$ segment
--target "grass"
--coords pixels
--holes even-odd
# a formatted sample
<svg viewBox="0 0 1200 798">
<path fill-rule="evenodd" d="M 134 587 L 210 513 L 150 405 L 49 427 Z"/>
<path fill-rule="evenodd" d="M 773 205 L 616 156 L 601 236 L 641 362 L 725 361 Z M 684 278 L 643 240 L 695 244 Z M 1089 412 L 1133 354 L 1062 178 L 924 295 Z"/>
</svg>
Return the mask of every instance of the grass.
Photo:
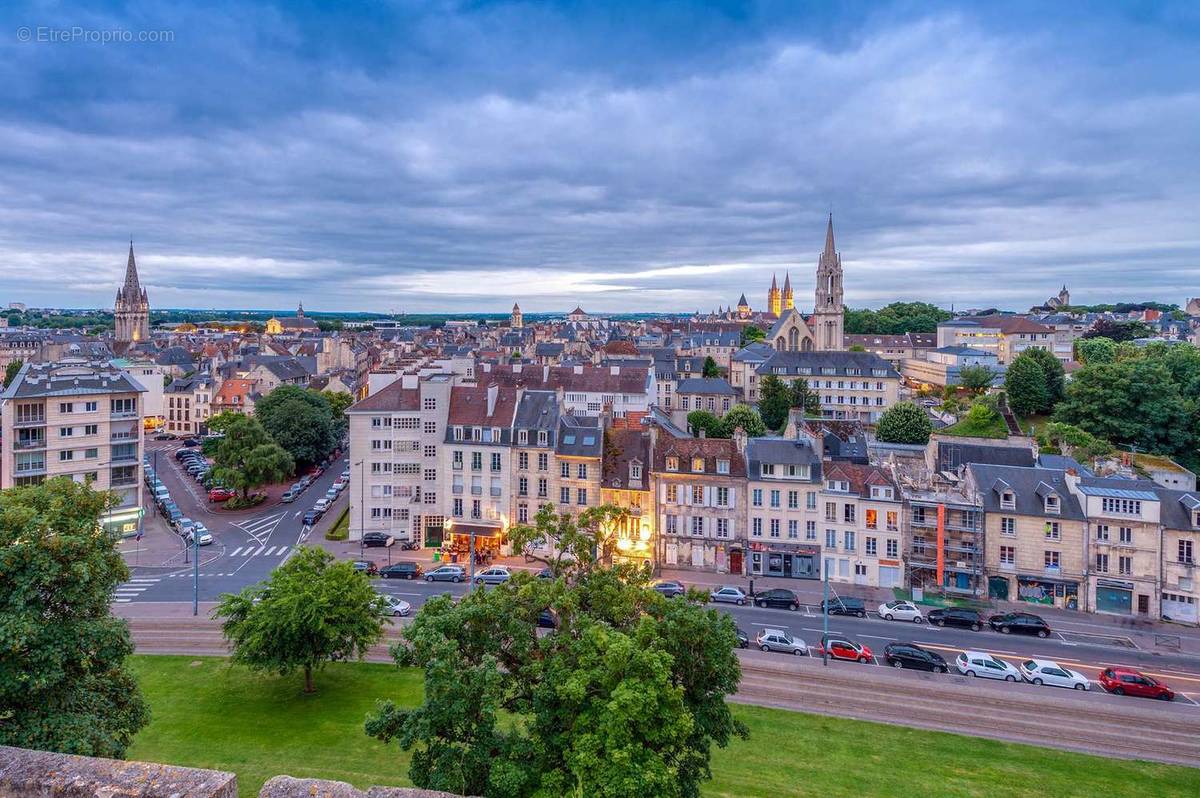
<svg viewBox="0 0 1200 798">
<path fill-rule="evenodd" d="M 980 421 L 965 416 L 955 424 L 934 431 L 939 435 L 944 435 L 1002 439 L 1007 437 L 1007 428 L 1003 418 L 999 414 L 994 414 L 985 421 Z"/>
<path fill-rule="evenodd" d="M 750 728 L 750 739 L 713 752 L 713 780 L 703 788 L 707 798 L 752 798 L 756 796 L 852 796 L 897 794 L 951 796 L 1153 796 L 1167 798 L 1200 795 L 1200 769 L 1109 759 L 1015 744 L 765 708 L 735 705 L 734 712 Z M 241 796 L 256 796 L 265 779 L 280 774 L 347 781 L 361 788 L 372 785 L 407 786 L 408 755 L 364 736 L 363 721 L 380 697 L 411 705 L 421 699 L 420 673 L 377 664 L 336 664 L 318 674 L 315 696 L 303 696 L 300 677 L 260 676 L 216 658 L 176 656 L 135 656 L 130 660 L 152 708 L 152 723 L 137 736 L 128 758 L 235 771 Z"/>
<path fill-rule="evenodd" d="M 325 539 L 333 541 L 343 541 L 348 539 L 349 531 L 349 507 L 347 506 L 341 513 L 335 523 L 325 534 Z"/>
</svg>

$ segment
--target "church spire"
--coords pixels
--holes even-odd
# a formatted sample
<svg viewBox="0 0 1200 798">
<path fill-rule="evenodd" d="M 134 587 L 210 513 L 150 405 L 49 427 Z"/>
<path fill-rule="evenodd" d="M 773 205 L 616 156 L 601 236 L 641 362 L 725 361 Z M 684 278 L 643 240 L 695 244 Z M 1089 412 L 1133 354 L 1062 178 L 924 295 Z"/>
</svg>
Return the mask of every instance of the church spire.
<svg viewBox="0 0 1200 798">
<path fill-rule="evenodd" d="M 777 290 L 777 283 L 776 276 L 777 275 L 773 274 L 770 290 L 773 291 Z"/>
<path fill-rule="evenodd" d="M 832 213 L 829 213 L 824 253 L 826 255 L 834 255 L 836 251 L 835 249 L 834 236 L 832 221 Z"/>
<path fill-rule="evenodd" d="M 131 240 L 128 254 L 126 276 L 125 274 L 124 289 L 128 295 L 134 298 L 140 297 L 141 292 L 138 277 L 132 240 Z"/>
</svg>

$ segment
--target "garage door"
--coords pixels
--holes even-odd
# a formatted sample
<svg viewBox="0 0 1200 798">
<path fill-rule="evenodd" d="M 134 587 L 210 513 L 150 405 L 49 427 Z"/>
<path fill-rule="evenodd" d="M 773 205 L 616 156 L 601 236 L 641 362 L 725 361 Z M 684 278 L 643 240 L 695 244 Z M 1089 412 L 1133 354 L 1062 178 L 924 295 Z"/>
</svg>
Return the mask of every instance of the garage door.
<svg viewBox="0 0 1200 798">
<path fill-rule="evenodd" d="M 1161 608 L 1163 618 L 1185 623 L 1198 623 L 1198 607 L 1196 597 L 1163 593 Z"/>
<path fill-rule="evenodd" d="M 1132 592 L 1121 588 L 1097 586 L 1096 591 L 1096 609 L 1101 612 L 1125 614 L 1132 614 Z"/>
<path fill-rule="evenodd" d="M 886 588 L 894 587 L 899 585 L 899 567 L 879 566 L 879 587 Z"/>
</svg>

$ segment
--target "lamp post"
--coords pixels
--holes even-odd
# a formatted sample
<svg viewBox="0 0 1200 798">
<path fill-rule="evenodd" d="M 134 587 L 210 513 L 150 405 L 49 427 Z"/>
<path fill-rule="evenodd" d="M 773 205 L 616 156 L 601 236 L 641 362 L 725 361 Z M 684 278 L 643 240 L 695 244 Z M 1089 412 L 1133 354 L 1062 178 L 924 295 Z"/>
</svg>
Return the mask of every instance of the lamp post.
<svg viewBox="0 0 1200 798">
<path fill-rule="evenodd" d="M 829 621 L 828 623 L 829 592 L 828 569 L 825 569 L 823 575 L 823 601 L 822 605 L 823 623 L 822 653 L 823 657 L 823 666 L 828 667 L 828 641 Z"/>
<path fill-rule="evenodd" d="M 366 510 L 365 505 L 365 458 L 354 464 L 359 467 L 360 473 L 360 505 L 359 509 L 360 519 L 360 560 L 364 558 L 363 547 L 363 535 L 365 531 L 365 514 Z"/>
</svg>

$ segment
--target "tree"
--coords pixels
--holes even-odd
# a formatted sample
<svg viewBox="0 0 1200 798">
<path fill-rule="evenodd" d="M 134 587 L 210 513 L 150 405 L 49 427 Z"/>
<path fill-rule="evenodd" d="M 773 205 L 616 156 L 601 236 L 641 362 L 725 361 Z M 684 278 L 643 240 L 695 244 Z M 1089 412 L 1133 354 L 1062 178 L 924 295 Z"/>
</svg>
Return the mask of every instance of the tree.
<svg viewBox="0 0 1200 798">
<path fill-rule="evenodd" d="M 758 327 L 753 325 L 747 325 L 742 328 L 741 339 L 740 343 L 743 347 L 751 343 L 759 342 L 765 339 L 766 335 L 765 331 Z"/>
<path fill-rule="evenodd" d="M 900 402 L 885 410 L 881 416 L 876 427 L 876 435 L 882 442 L 909 444 L 927 444 L 932 433 L 932 423 L 923 409 L 911 402 Z"/>
<path fill-rule="evenodd" d="M 959 370 L 959 384 L 963 389 L 975 394 L 982 393 L 991 387 L 995 380 L 996 372 L 988 366 L 982 365 L 968 365 Z"/>
<path fill-rule="evenodd" d="M 350 393 L 342 391 L 327 391 L 320 392 L 329 405 L 334 429 L 335 440 L 340 440 L 345 434 L 348 428 L 348 420 L 345 414 L 347 409 L 354 403 L 354 398 Z"/>
<path fill-rule="evenodd" d="M 290 454 L 297 464 L 305 466 L 324 460 L 334 448 L 337 440 L 334 430 L 332 410 L 328 401 L 321 393 L 292 385 L 280 385 L 255 404 L 255 415 L 272 439 Z"/>
<path fill-rule="evenodd" d="M 740 426 L 748 437 L 761 437 L 767 433 L 766 426 L 758 411 L 746 404 L 738 404 L 733 407 L 722 417 L 721 422 L 724 434 L 719 437 L 732 437 L 734 431 Z"/>
<path fill-rule="evenodd" d="M 806 379 L 798 378 L 790 383 L 791 396 L 790 401 L 790 407 L 801 408 L 806 416 L 820 417 L 822 414 L 819 394 L 812 390 Z"/>
<path fill-rule="evenodd" d="M 1065 395 L 1065 371 L 1061 362 L 1047 349 L 1031 348 L 1021 354 L 1034 360 L 1039 366 L 1044 374 L 1048 400 L 1041 412 L 1050 412 L 1056 404 L 1062 400 Z"/>
<path fill-rule="evenodd" d="M 223 433 L 240 418 L 246 418 L 240 413 L 236 413 L 231 410 L 223 410 L 219 413 L 215 413 L 208 417 L 206 424 L 210 432 L 219 432 Z"/>
<path fill-rule="evenodd" d="M 274 442 L 255 418 L 239 416 L 226 427 L 225 436 L 218 445 L 215 458 L 214 477 L 219 482 L 241 491 L 243 499 L 247 498 L 251 489 L 281 481 L 294 472 L 295 464 L 291 455 Z"/>
<path fill-rule="evenodd" d="M 274 570 L 267 581 L 246 588 L 237 594 L 223 594 L 213 616 L 222 619 L 222 633 L 232 646 L 232 660 L 258 671 L 274 672 L 284 676 L 303 669 L 305 693 L 314 693 L 313 672 L 329 661 L 363 657 L 369 648 L 382 640 L 384 600 L 349 561 L 336 561 L 331 553 L 317 547 L 300 547 L 285 563 Z"/>
<path fill-rule="evenodd" d="M 1076 360 L 1083 364 L 1110 363 L 1116 361 L 1118 356 L 1118 347 L 1116 342 L 1111 339 L 1103 337 L 1092 337 L 1090 338 L 1079 338 L 1074 343 L 1074 353 Z"/>
<path fill-rule="evenodd" d="M 715 438 L 722 438 L 727 437 L 724 425 L 715 415 L 707 411 L 698 410 L 688 413 L 687 422 L 694 434 L 698 435 L 703 430 L 706 437 Z"/>
<path fill-rule="evenodd" d="M 545 563 L 556 575 L 564 572 L 569 567 L 579 570 L 588 570 L 602 563 L 610 565 L 617 541 L 616 531 L 623 520 L 629 517 L 629 511 L 610 503 L 585 509 L 577 515 L 567 512 L 557 512 L 553 504 L 543 504 L 535 516 L 533 525 L 519 524 L 510 528 L 508 536 L 514 551 L 525 551 L 528 557 Z M 538 553 L 541 548 L 553 552 L 546 557 Z M 549 545 L 532 547 L 535 542 Z"/>
<path fill-rule="evenodd" d="M 5 369 L 4 383 L 4 387 L 8 387 L 24 365 L 23 360 L 17 359 L 8 363 Z"/>
<path fill-rule="evenodd" d="M 787 420 L 792 403 L 792 393 L 790 388 L 774 374 L 768 374 L 762 381 L 760 388 L 759 412 L 766 427 L 771 430 L 778 430 L 782 428 Z"/>
<path fill-rule="evenodd" d="M 392 650 L 397 662 L 424 669 L 424 702 L 414 710 L 383 701 L 365 726 L 368 734 L 412 752 L 409 776 L 418 787 L 489 796 L 561 796 L 697 798 L 709 772 L 710 750 L 748 732 L 732 715 L 725 699 L 736 690 L 740 676 L 732 619 L 702 605 L 698 597 L 667 600 L 648 588 L 649 575 L 637 566 L 598 567 L 581 544 L 581 559 L 568 564 L 558 579 L 540 580 L 523 573 L 495 589 L 473 592 L 457 603 L 446 597 L 432 598 L 403 633 L 405 642 Z M 536 627 L 539 614 L 548 609 L 557 621 L 557 630 L 539 637 Z"/>
<path fill-rule="evenodd" d="M 1049 407 L 1049 392 L 1047 388 L 1045 374 L 1038 362 L 1028 355 L 1028 351 L 1019 355 L 1007 368 L 1005 378 L 1005 389 L 1009 406 L 1016 415 L 1024 417 L 1043 412 Z"/>
<path fill-rule="evenodd" d="M 1152 336 L 1153 332 L 1147 325 L 1139 321 L 1130 321 L 1120 322 L 1102 318 L 1095 323 L 1092 328 L 1083 334 L 1083 339 L 1100 338 L 1106 338 L 1119 343 Z"/>
<path fill-rule="evenodd" d="M 919 302 L 894 302 L 877 311 L 866 309 L 853 310 L 847 309 L 844 314 L 844 330 L 848 334 L 902 335 L 911 332 L 935 332 L 938 323 L 951 319 L 951 314 L 931 304 Z"/>
<path fill-rule="evenodd" d="M 99 520 L 113 499 L 62 476 L 35 486 L 7 489 L 0 496 L 0 635 L 0 744 L 98 757 L 122 758 L 136 733 L 149 722 L 149 710 L 124 660 L 134 649 L 126 622 L 109 614 L 114 589 L 130 576 L 111 535 L 101 530 Z"/>
<path fill-rule="evenodd" d="M 854 344 L 850 346 L 848 351 L 855 352 L 867 352 L 866 348 L 860 344 Z"/>
<path fill-rule="evenodd" d="M 703 366 L 702 375 L 705 378 L 717 378 L 721 376 L 720 370 L 715 360 L 710 356 L 706 356 Z"/>
<path fill-rule="evenodd" d="M 1061 452 L 1071 455 L 1085 462 L 1089 462 L 1099 457 L 1105 457 L 1114 453 L 1115 449 L 1110 443 L 1095 436 L 1078 427 L 1060 422 L 1048 422 L 1042 429 L 1039 435 L 1039 443 L 1045 448 L 1057 448 Z"/>
</svg>

